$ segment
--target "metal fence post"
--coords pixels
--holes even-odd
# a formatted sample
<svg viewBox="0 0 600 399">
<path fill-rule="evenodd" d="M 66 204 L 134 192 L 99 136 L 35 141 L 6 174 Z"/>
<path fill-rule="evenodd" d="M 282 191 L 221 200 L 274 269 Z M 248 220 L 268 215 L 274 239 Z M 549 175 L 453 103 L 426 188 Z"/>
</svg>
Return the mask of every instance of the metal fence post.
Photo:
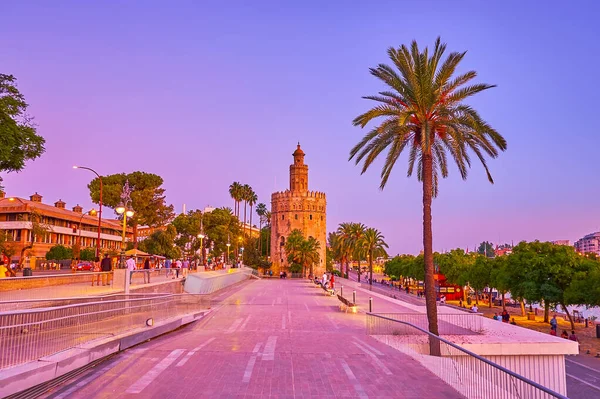
<svg viewBox="0 0 600 399">
<path fill-rule="evenodd" d="M 343 286 L 340 286 L 340 296 L 343 297 Z"/>
<path fill-rule="evenodd" d="M 369 313 L 372 313 L 372 308 L 373 298 L 371 297 L 369 297 Z"/>
<path fill-rule="evenodd" d="M 356 304 L 356 292 L 354 289 L 353 294 L 353 303 Z"/>
</svg>

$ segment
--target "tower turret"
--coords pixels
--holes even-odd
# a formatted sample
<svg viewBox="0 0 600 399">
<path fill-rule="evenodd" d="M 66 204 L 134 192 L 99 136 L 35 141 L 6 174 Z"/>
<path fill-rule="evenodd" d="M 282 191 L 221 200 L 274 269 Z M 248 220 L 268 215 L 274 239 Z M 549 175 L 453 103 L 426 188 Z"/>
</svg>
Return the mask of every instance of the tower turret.
<svg viewBox="0 0 600 399">
<path fill-rule="evenodd" d="M 308 166 L 304 164 L 304 160 L 305 154 L 301 148 L 300 143 L 298 143 L 297 148 L 292 155 L 293 155 L 294 159 L 294 163 L 290 167 L 290 191 L 295 192 L 308 192 Z"/>
</svg>

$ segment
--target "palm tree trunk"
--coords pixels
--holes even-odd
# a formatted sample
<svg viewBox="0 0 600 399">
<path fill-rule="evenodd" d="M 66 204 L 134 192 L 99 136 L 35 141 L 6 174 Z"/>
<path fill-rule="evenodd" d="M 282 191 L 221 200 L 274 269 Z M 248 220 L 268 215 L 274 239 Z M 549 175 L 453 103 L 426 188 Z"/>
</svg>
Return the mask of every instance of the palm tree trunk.
<svg viewBox="0 0 600 399">
<path fill-rule="evenodd" d="M 259 253 L 261 257 L 263 256 L 262 251 L 262 215 L 259 219 L 259 240 L 258 245 L 259 249 Z"/>
<path fill-rule="evenodd" d="M 373 263 L 372 256 L 373 254 L 371 250 L 369 253 L 369 274 L 370 272 L 369 284 L 372 285 L 373 277 Z"/>
<path fill-rule="evenodd" d="M 425 286 L 425 295 L 429 329 L 432 334 L 439 335 L 438 330 L 436 296 L 434 274 L 432 232 L 432 215 L 431 211 L 433 188 L 433 175 L 432 154 L 427 154 L 423 156 L 423 172 L 422 176 L 423 182 L 423 236 L 424 258 Z M 428 134 L 426 128 L 424 134 Z"/>
<path fill-rule="evenodd" d="M 253 207 L 254 206 L 250 205 L 249 226 L 249 235 L 250 239 L 252 235 L 252 219 Z"/>
<path fill-rule="evenodd" d="M 521 310 L 521 315 L 522 317 L 526 316 L 525 304 L 523 300 L 524 299 L 520 299 L 519 302 Z"/>
<path fill-rule="evenodd" d="M 361 270 L 360 256 L 358 258 L 358 281 L 360 284 Z"/>
<path fill-rule="evenodd" d="M 248 202 L 244 201 L 244 211 L 243 228 L 243 235 L 244 239 L 246 237 L 245 233 L 246 229 L 246 209 L 247 203 Z"/>
</svg>

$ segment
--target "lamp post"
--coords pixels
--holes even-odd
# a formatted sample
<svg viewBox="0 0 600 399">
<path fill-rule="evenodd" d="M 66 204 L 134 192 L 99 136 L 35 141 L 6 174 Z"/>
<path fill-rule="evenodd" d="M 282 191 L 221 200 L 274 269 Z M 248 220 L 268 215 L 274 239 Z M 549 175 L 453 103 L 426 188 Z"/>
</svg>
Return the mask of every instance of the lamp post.
<svg viewBox="0 0 600 399">
<path fill-rule="evenodd" d="M 122 241 L 121 250 L 121 256 L 120 267 L 123 268 L 125 267 L 124 263 L 126 243 L 125 244 L 126 236 L 126 229 L 127 217 L 133 218 L 134 212 L 129 205 L 131 201 L 130 196 L 131 191 L 129 187 L 128 181 L 126 181 L 122 191 L 120 204 L 114 209 L 118 214 L 123 215 Z"/>
<path fill-rule="evenodd" d="M 200 240 L 201 260 L 201 266 L 204 266 L 204 251 L 203 240 L 205 237 L 205 236 L 202 232 L 197 236 Z"/>
<path fill-rule="evenodd" d="M 97 213 L 95 209 L 91 209 L 91 210 L 82 214 L 79 221 L 78 229 L 79 231 L 78 236 L 78 240 L 77 240 L 79 248 L 81 248 L 81 236 L 82 228 L 81 230 L 82 221 L 83 217 L 87 215 L 88 214 L 91 216 L 95 216 L 96 212 Z"/>
<path fill-rule="evenodd" d="M 98 178 L 100 183 L 99 202 L 99 208 L 98 215 L 99 213 L 98 223 L 96 253 L 96 258 L 100 257 L 101 230 L 102 213 L 103 195 L 103 184 L 102 177 L 94 170 L 88 167 L 74 165 L 72 169 L 84 169 L 90 171 L 95 174 Z"/>
<path fill-rule="evenodd" d="M 226 245 L 227 247 L 227 264 L 229 264 L 230 248 L 231 244 L 230 241 L 230 237 L 228 234 L 228 241 Z"/>
</svg>

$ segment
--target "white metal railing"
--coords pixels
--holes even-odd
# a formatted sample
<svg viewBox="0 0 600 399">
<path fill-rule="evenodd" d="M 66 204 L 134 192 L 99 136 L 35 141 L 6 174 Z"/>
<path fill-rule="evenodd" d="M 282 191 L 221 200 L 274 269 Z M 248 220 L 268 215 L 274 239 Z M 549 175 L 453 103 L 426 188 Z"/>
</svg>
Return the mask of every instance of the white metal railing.
<svg viewBox="0 0 600 399">
<path fill-rule="evenodd" d="M 568 398 L 516 373 L 486 359 L 428 331 L 405 321 L 396 320 L 377 314 L 367 313 L 367 334 L 410 356 L 445 382 L 466 398 L 487 399 L 510 399 L 514 398 L 529 399 L 548 399 L 553 398 L 564 399 Z"/>
<path fill-rule="evenodd" d="M 179 315 L 193 313 L 210 307 L 211 300 L 200 295 L 175 294 L 158 296 L 99 301 L 45 308 L 0 312 L 0 369 L 26 363 L 79 345 L 85 342 L 114 335 L 145 326 L 147 320 L 151 318 L 155 322 L 172 318 Z"/>
<path fill-rule="evenodd" d="M 438 327 L 440 335 L 472 335 L 477 334 L 483 331 L 483 317 L 482 313 L 468 313 L 463 312 L 459 313 L 438 313 Z M 428 321 L 427 314 L 414 312 L 415 313 L 375 313 L 379 316 L 387 317 L 391 319 L 405 322 L 423 329 L 428 329 Z"/>
</svg>

